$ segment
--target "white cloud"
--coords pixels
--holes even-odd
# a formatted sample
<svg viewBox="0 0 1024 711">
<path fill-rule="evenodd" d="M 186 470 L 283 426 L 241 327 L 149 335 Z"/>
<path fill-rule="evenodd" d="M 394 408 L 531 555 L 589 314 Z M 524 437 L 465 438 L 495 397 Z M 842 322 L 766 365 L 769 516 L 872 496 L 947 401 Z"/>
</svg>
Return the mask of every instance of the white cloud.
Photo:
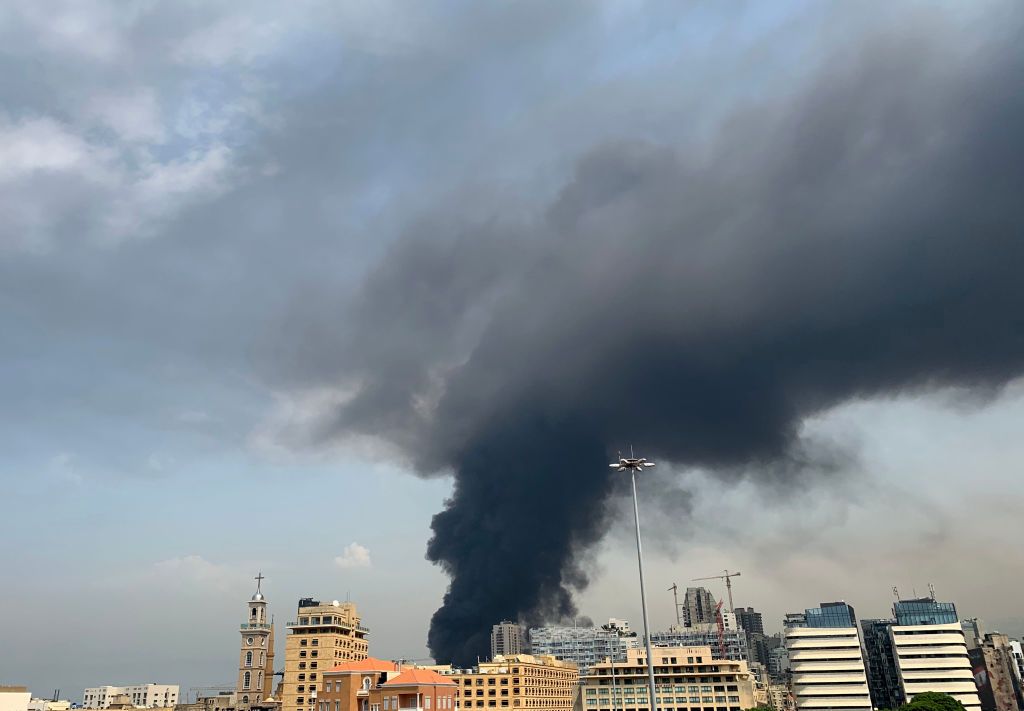
<svg viewBox="0 0 1024 711">
<path fill-rule="evenodd" d="M 28 177 L 36 173 L 62 173 L 80 171 L 89 164 L 95 162 L 98 152 L 84 140 L 53 119 L 46 117 L 29 118 L 18 122 L 11 122 L 0 115 L 0 184 Z"/>
<path fill-rule="evenodd" d="M 344 569 L 371 567 L 371 563 L 370 552 L 367 548 L 355 542 L 346 546 L 340 556 L 335 557 L 334 561 L 337 566 Z"/>
<path fill-rule="evenodd" d="M 149 88 L 142 88 L 116 93 L 106 93 L 94 96 L 88 100 L 85 111 L 88 116 L 113 131 L 120 140 L 127 142 L 154 143 L 162 143 L 165 138 L 165 130 L 161 116 L 160 105 L 156 92 Z"/>
</svg>

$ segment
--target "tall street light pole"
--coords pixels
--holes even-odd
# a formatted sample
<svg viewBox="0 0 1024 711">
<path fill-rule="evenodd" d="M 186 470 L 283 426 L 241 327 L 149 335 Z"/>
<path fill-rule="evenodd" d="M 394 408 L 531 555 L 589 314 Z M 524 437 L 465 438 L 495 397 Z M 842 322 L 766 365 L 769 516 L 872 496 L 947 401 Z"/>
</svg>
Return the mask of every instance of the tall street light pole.
<svg viewBox="0 0 1024 711">
<path fill-rule="evenodd" d="M 643 622 L 645 638 L 649 690 L 650 698 L 650 711 L 657 711 L 656 685 L 654 672 L 653 659 L 646 600 L 642 550 L 636 486 L 636 472 L 655 466 L 655 462 L 650 462 L 643 458 L 620 458 L 619 462 L 609 465 L 619 471 L 629 471 L 631 475 L 637 549 Z"/>
</svg>

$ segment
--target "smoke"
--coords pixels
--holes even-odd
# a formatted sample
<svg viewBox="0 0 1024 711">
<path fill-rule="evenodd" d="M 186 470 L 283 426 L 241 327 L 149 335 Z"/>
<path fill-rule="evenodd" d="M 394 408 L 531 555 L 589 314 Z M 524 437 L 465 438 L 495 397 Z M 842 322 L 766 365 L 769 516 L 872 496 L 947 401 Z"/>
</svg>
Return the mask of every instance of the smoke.
<svg viewBox="0 0 1024 711">
<path fill-rule="evenodd" d="M 569 182 L 533 217 L 496 215 L 489 223 L 461 222 L 456 215 L 397 244 L 370 277 L 353 310 L 345 376 L 359 386 L 323 434 L 368 433 L 397 444 L 423 473 L 450 472 L 455 478 L 451 498 L 434 518 L 427 553 L 452 579 L 432 622 L 428 642 L 436 659 L 464 664 L 487 652 L 489 626 L 506 617 L 532 623 L 573 616 L 572 592 L 586 586 L 586 553 L 607 528 L 616 476 L 606 465 L 626 445 L 662 463 L 759 478 L 776 487 L 818 471 L 815 447 L 799 437 L 803 420 L 846 401 L 952 386 L 993 393 L 1024 370 L 1024 103 L 1022 50 L 1012 42 L 992 42 L 982 54 L 954 53 L 937 40 L 865 40 L 862 53 L 837 59 L 803 88 L 737 111 L 726 119 L 712 142 L 664 145 L 628 140 L 596 147 L 580 158 Z"/>
</svg>

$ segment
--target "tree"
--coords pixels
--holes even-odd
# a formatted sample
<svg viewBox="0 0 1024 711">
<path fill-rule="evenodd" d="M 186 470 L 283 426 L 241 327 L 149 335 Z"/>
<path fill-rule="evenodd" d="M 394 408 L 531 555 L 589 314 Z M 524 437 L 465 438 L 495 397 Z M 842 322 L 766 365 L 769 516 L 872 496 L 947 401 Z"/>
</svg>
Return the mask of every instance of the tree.
<svg viewBox="0 0 1024 711">
<path fill-rule="evenodd" d="M 897 711 L 966 711 L 962 703 L 948 694 L 937 692 L 923 692 L 914 696 L 910 702 L 900 707 Z"/>
</svg>

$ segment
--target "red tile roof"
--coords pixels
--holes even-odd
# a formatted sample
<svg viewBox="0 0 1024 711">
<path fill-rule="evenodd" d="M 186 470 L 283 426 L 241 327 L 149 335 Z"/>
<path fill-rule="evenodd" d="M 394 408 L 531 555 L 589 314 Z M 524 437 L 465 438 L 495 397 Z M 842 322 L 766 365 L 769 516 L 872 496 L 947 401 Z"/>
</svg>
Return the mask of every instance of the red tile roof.
<svg viewBox="0 0 1024 711">
<path fill-rule="evenodd" d="M 397 676 L 387 681 L 383 686 L 388 686 L 435 685 L 445 685 L 456 686 L 456 683 L 449 678 L 445 677 L 432 670 L 411 668 L 403 671 Z"/>
<path fill-rule="evenodd" d="M 332 672 L 367 672 L 376 671 L 380 672 L 397 671 L 399 667 L 395 662 L 369 657 L 365 659 L 357 661 L 351 661 L 340 663 L 330 670 Z"/>
</svg>

